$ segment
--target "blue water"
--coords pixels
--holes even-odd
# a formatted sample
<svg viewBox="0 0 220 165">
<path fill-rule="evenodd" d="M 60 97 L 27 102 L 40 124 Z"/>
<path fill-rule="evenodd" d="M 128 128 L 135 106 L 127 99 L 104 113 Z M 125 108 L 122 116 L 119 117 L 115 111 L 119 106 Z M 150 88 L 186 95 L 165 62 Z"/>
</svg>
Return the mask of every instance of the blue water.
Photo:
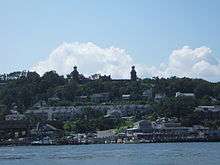
<svg viewBox="0 0 220 165">
<path fill-rule="evenodd" d="M 114 144 L 98 145 L 58 146 L 32 146 L 10 147 L 0 147 L 0 165 L 70 165 L 68 164 L 77 165 L 196 165 L 220 165 L 220 143 L 168 143 L 160 144 Z"/>
</svg>

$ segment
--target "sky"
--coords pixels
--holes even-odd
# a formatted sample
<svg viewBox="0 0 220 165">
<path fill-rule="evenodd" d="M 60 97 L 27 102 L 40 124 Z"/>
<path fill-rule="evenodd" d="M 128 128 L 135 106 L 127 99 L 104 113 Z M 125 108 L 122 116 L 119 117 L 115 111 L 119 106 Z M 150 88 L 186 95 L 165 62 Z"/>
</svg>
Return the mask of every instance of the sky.
<svg viewBox="0 0 220 165">
<path fill-rule="evenodd" d="M 171 76 L 201 78 L 211 81 L 220 81 L 220 49 L 219 45 L 220 41 L 220 1 L 216 0 L 136 0 L 111 0 L 107 1 L 99 0 L 46 0 L 42 1 L 32 0 L 0 0 L 0 73 L 16 71 L 17 70 L 33 70 L 42 75 L 45 71 L 55 70 L 60 74 L 68 74 L 72 70 L 74 65 L 78 65 L 78 70 L 87 76 L 93 73 L 110 74 L 114 78 L 129 78 L 130 66 L 135 65 L 139 78 L 156 76 L 163 77 L 169 77 Z"/>
</svg>

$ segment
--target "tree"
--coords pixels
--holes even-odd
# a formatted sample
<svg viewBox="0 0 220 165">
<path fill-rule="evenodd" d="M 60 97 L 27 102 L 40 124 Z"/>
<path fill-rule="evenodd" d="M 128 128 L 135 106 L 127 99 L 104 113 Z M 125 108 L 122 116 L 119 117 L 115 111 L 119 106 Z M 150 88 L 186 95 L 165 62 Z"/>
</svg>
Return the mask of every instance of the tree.
<svg viewBox="0 0 220 165">
<path fill-rule="evenodd" d="M 6 115 L 10 112 L 6 109 L 8 108 L 4 105 L 0 105 L 0 121 L 1 121 L 5 119 L 5 115 Z"/>
<path fill-rule="evenodd" d="M 41 90 L 41 91 L 45 91 L 44 92 L 49 88 L 53 88 L 60 85 L 64 85 L 65 84 L 65 80 L 63 76 L 59 76 L 55 71 L 50 71 L 48 72 L 47 72 L 42 76 L 40 84 Z"/>
<path fill-rule="evenodd" d="M 204 96 L 208 95 L 209 96 L 213 96 L 212 86 L 210 84 L 206 83 L 200 83 L 202 84 L 198 84 L 195 89 L 194 92 L 197 98 L 202 98 Z"/>
<path fill-rule="evenodd" d="M 27 78 L 26 78 L 29 82 L 34 83 L 36 83 L 40 82 L 40 75 L 36 72 L 28 72 L 27 74 Z"/>
<path fill-rule="evenodd" d="M 70 101 L 74 101 L 75 97 L 77 94 L 79 90 L 79 87 L 76 81 L 70 81 L 70 83 L 64 86 L 63 90 L 61 95 L 63 95 L 63 98 Z"/>
</svg>

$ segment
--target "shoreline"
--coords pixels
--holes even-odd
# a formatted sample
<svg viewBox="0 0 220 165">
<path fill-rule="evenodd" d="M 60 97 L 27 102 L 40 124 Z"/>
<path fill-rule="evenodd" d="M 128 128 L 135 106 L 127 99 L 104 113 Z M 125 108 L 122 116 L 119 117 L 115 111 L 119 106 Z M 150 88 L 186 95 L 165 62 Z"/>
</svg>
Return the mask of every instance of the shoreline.
<svg viewBox="0 0 220 165">
<path fill-rule="evenodd" d="M 116 143 L 85 143 L 87 142 L 83 143 L 62 143 L 46 144 L 39 144 L 23 143 L 8 143 L 2 144 L 1 142 L 0 147 L 5 147 L 22 146 L 55 146 L 72 145 L 95 145 L 100 144 L 104 145 L 111 144 L 117 144 L 115 145 L 120 144 L 154 144 L 152 143 L 156 144 L 169 143 L 209 143 L 220 142 L 220 139 L 198 139 L 196 140 L 186 140 L 178 141 L 174 140 L 164 141 L 156 141 L 140 142 L 132 142 Z"/>
</svg>

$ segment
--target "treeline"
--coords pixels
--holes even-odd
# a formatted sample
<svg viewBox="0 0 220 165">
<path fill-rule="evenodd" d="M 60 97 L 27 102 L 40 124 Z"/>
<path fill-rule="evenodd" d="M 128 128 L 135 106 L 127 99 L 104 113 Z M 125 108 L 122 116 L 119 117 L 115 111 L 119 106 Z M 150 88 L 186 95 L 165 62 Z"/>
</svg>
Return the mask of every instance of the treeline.
<svg viewBox="0 0 220 165">
<path fill-rule="evenodd" d="M 214 97 L 215 98 L 220 99 L 220 82 L 216 83 L 212 83 L 204 80 L 202 79 L 181 78 L 173 77 L 165 79 L 166 78 L 159 78 L 157 77 L 152 80 L 155 85 L 155 90 L 158 92 L 163 92 L 167 94 L 167 96 L 172 97 L 177 91 L 185 93 L 195 93 L 196 97 L 198 98 L 202 98 L 206 96 Z"/>
<path fill-rule="evenodd" d="M 170 116 L 175 116 L 179 117 L 184 116 L 197 105 L 208 105 L 219 104 L 220 96 L 220 83 L 214 83 L 199 79 L 181 78 L 173 77 L 165 79 L 156 77 L 151 79 L 140 79 L 137 81 L 114 81 L 110 79 L 104 79 L 100 76 L 90 76 L 93 78 L 86 78 L 81 74 L 81 81 L 76 81 L 68 77 L 60 76 L 54 71 L 50 71 L 41 76 L 35 72 L 27 72 L 26 75 L 14 80 L 2 80 L 0 88 L 0 116 L 5 115 L 12 107 L 17 106 L 18 111 L 23 112 L 40 100 L 48 101 L 49 98 L 55 96 L 61 100 L 57 103 L 50 103 L 56 105 L 74 105 L 77 103 L 76 96 L 89 96 L 95 93 L 109 92 L 109 95 L 111 104 L 122 103 L 120 102 L 122 94 L 129 94 L 131 97 L 129 101 L 133 103 L 137 102 L 139 104 L 152 104 L 159 113 Z M 152 88 L 153 95 L 159 93 L 167 96 L 163 102 L 159 103 L 154 103 L 153 97 L 150 99 L 143 99 L 142 94 L 144 91 Z M 196 97 L 195 99 L 185 100 L 178 100 L 175 96 L 176 92 L 194 93 Z"/>
<path fill-rule="evenodd" d="M 35 72 L 28 72 L 27 75 L 14 80 L 8 80 L 3 82 L 7 84 L 0 86 L 0 104 L 5 105 L 9 109 L 16 105 L 19 110 L 24 110 L 28 108 L 37 102 L 37 101 L 42 100 L 48 101 L 48 98 L 55 96 L 59 98 L 63 101 L 63 104 L 70 104 L 74 102 L 77 96 L 87 96 L 91 95 L 95 93 L 109 92 L 111 100 L 115 100 L 121 98 L 121 94 L 131 94 L 137 98 L 145 88 L 143 84 L 138 82 L 120 81 L 116 81 L 106 80 L 101 78 L 95 79 L 86 79 L 79 82 L 69 78 L 65 78 L 59 75 L 55 71 L 51 71 L 46 73 L 41 77 Z"/>
</svg>

